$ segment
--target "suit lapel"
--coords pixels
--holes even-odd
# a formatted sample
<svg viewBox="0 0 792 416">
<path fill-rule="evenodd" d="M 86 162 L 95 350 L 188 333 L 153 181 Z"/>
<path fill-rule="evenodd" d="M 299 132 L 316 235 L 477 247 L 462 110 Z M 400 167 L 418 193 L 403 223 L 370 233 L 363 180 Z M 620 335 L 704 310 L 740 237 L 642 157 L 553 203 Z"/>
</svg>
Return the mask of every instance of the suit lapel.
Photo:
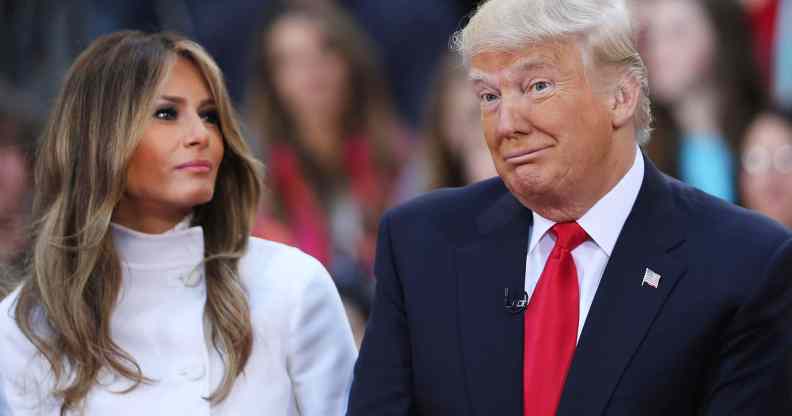
<svg viewBox="0 0 792 416">
<path fill-rule="evenodd" d="M 504 289 L 509 288 L 511 294 L 523 292 L 529 229 L 532 217 L 530 211 L 519 203 L 510 193 L 506 192 L 478 219 L 478 228 L 481 233 L 480 237 L 456 250 L 456 263 L 458 278 L 458 306 L 460 321 L 459 329 L 469 397 L 474 414 L 481 416 L 501 414 L 522 414 L 522 365 L 523 323 L 522 314 L 512 314 L 504 308 Z"/>
<path fill-rule="evenodd" d="M 659 310 L 686 270 L 684 259 L 684 231 L 679 228 L 679 221 L 675 217 L 668 183 L 646 158 L 644 181 L 635 205 L 622 230 L 599 286 L 578 343 L 559 406 L 558 415 L 601 414 L 608 402 L 630 360 L 639 347 Z M 658 289 L 642 283 L 642 279 L 647 268 L 662 276 Z"/>
</svg>

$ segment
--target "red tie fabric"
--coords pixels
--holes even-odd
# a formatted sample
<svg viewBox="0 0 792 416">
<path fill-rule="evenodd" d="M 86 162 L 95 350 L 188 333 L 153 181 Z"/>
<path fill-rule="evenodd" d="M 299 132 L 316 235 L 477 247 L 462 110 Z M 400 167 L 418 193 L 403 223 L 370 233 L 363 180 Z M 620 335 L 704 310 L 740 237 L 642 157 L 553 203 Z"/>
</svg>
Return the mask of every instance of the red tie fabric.
<svg viewBox="0 0 792 416">
<path fill-rule="evenodd" d="M 577 272 L 571 252 L 588 238 L 586 232 L 575 222 L 555 224 L 550 230 L 556 237 L 556 241 L 525 311 L 524 320 L 524 358 L 523 377 L 524 399 L 524 416 L 555 416 L 566 377 L 576 345 L 579 316 L 579 289 Z"/>
</svg>

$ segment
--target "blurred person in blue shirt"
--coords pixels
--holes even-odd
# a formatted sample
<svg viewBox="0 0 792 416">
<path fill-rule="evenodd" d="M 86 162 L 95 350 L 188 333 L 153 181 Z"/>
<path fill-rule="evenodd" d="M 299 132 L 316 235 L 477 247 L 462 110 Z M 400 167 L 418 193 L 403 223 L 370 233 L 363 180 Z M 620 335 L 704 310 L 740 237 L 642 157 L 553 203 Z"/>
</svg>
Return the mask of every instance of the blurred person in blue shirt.
<svg viewBox="0 0 792 416">
<path fill-rule="evenodd" d="M 706 192 L 733 202 L 737 202 L 737 156 L 745 129 L 765 96 L 754 64 L 748 26 L 740 4 L 731 0 L 656 0 L 639 4 L 641 14 L 644 18 L 643 54 L 652 77 L 651 91 L 655 105 L 655 124 L 654 139 L 648 146 L 649 155 L 662 170 Z"/>
</svg>

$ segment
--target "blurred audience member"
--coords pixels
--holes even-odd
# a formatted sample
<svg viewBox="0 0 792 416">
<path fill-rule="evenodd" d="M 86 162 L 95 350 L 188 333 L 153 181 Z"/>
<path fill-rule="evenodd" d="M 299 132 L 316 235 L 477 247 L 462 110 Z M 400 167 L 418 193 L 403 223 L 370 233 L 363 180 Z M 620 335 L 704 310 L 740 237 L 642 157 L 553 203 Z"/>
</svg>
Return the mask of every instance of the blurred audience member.
<svg viewBox="0 0 792 416">
<path fill-rule="evenodd" d="M 436 67 L 447 48 L 450 35 L 457 29 L 464 15 L 471 10 L 471 0 L 442 0 L 384 1 L 362 0 L 338 0 L 339 3 L 347 7 L 381 50 L 386 75 L 400 113 L 414 126 L 419 125 L 432 78 L 432 71 L 426 69 Z"/>
<path fill-rule="evenodd" d="M 758 70 L 765 86 L 770 86 L 772 81 L 774 46 L 776 41 L 779 5 L 779 0 L 739 0 L 748 18 L 751 28 L 754 55 L 756 60 Z"/>
<path fill-rule="evenodd" d="M 266 202 L 255 234 L 275 239 L 284 239 L 283 227 L 273 226 L 273 219 L 283 223 L 291 236 L 285 240 L 322 260 L 337 280 L 369 280 L 378 220 L 390 197 L 389 190 L 403 158 L 398 152 L 406 138 L 393 113 L 383 80 L 368 43 L 351 18 L 332 5 L 314 2 L 302 4 L 288 3 L 276 6 L 268 13 L 258 38 L 257 55 L 250 85 L 247 111 L 250 126 L 258 137 L 268 166 L 268 184 L 276 198 Z"/>
<path fill-rule="evenodd" d="M 76 54 L 91 41 L 89 27 L 96 16 L 95 9 L 91 4 L 92 0 L 72 0 L 65 2 L 46 0 L 2 0 L 0 4 L 0 50 L 2 54 L 0 61 L 0 79 L 25 92 L 30 100 L 37 104 L 50 102 L 56 95 L 60 81 Z M 46 115 L 45 109 L 38 115 L 43 119 Z M 5 88 L 0 88 L 5 93 Z"/>
<path fill-rule="evenodd" d="M 775 99 L 788 108 L 792 108 L 792 0 L 780 0 L 779 10 L 777 18 L 774 57 L 774 80 L 773 87 Z"/>
<path fill-rule="evenodd" d="M 792 229 L 792 113 L 774 109 L 760 113 L 747 130 L 742 157 L 741 187 L 743 200 L 746 206 L 767 215 Z"/>
<path fill-rule="evenodd" d="M 745 128 L 763 99 L 763 91 L 754 67 L 746 19 L 738 2 L 727 0 L 655 0 L 641 2 L 641 13 L 645 19 L 644 54 L 653 82 L 651 87 L 655 104 L 655 137 L 648 145 L 649 154 L 661 169 L 709 193 L 731 201 L 736 201 L 735 177 L 735 159 Z"/>
<path fill-rule="evenodd" d="M 337 286 L 348 319 L 351 327 L 354 339 L 359 350 L 367 322 L 370 314 L 372 294 L 370 288 L 365 281 L 356 280 L 342 283 L 337 282 Z"/>
<path fill-rule="evenodd" d="M 442 187 L 459 187 L 497 175 L 484 139 L 481 125 L 479 101 L 470 85 L 467 73 L 457 55 L 448 54 L 442 60 L 436 72 L 436 78 L 428 103 L 424 141 L 419 144 L 418 151 L 404 170 L 400 185 L 400 199 L 404 200 L 418 193 Z"/>
<path fill-rule="evenodd" d="M 31 127 L 7 113 L 0 112 L 0 265 L 9 270 L 15 270 L 22 266 L 29 240 L 28 229 L 28 221 L 30 206 L 30 148 L 33 143 L 33 136 Z M 0 273 L 0 286 L 8 289 L 13 283 L 6 279 L 15 273 Z"/>
<path fill-rule="evenodd" d="M 762 73 L 762 77 L 772 94 L 775 101 L 786 107 L 792 106 L 792 0 L 741 0 L 751 22 L 755 49 L 758 66 Z"/>
</svg>

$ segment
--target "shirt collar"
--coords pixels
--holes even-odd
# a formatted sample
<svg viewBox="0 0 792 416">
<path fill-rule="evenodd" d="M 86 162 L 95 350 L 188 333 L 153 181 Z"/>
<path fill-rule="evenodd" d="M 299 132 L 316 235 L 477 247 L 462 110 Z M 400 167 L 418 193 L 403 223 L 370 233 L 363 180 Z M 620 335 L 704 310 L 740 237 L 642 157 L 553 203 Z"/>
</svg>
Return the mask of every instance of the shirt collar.
<svg viewBox="0 0 792 416">
<path fill-rule="evenodd" d="M 124 263 L 145 267 L 152 267 L 170 265 L 193 265 L 202 261 L 204 256 L 203 228 L 199 226 L 187 226 L 181 223 L 173 229 L 161 234 L 148 234 L 133 230 L 115 223 L 111 223 L 113 241 L 120 259 Z"/>
<path fill-rule="evenodd" d="M 587 233 L 594 242 L 610 257 L 622 228 L 631 211 L 642 185 L 644 174 L 644 160 L 640 150 L 636 145 L 636 155 L 632 166 L 617 184 L 603 197 L 592 206 L 577 222 Z M 555 223 L 545 218 L 533 211 L 533 223 L 529 245 L 529 254 L 533 251 L 541 239 Z"/>
</svg>

